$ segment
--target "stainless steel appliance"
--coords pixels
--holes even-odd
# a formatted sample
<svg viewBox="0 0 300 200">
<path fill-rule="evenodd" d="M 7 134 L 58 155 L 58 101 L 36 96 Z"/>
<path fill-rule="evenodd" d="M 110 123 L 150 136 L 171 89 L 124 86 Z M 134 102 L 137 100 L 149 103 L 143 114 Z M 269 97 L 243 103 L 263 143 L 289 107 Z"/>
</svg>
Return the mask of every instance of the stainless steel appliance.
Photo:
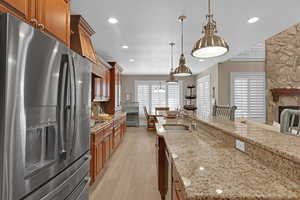
<svg viewBox="0 0 300 200">
<path fill-rule="evenodd" d="M 91 63 L 71 50 L 55 39 L 35 29 L 29 25 L 8 14 L 0 14 L 0 52 L 1 56 L 0 77 L 0 200 L 7 200 L 88 200 L 89 173 L 89 133 L 90 101 L 90 77 Z"/>
</svg>

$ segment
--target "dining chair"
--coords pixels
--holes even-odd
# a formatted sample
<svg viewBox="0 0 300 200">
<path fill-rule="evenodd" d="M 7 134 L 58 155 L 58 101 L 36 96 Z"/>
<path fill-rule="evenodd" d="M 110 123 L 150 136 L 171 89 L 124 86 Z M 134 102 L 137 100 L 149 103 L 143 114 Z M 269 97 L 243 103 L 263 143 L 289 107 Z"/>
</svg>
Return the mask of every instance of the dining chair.
<svg viewBox="0 0 300 200">
<path fill-rule="evenodd" d="M 155 130 L 155 124 L 157 121 L 156 116 L 154 115 L 149 115 L 148 111 L 147 110 L 146 106 L 142 107 L 144 108 L 144 112 L 147 122 L 147 129 L 151 131 Z"/>
</svg>

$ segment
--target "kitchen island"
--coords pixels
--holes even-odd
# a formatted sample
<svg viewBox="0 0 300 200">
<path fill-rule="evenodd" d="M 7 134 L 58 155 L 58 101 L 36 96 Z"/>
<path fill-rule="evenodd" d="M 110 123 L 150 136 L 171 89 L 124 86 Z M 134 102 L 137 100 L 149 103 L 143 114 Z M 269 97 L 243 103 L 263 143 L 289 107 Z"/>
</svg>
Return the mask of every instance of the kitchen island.
<svg viewBox="0 0 300 200">
<path fill-rule="evenodd" d="M 286 200 L 291 199 L 296 200 L 300 199 L 299 159 L 300 155 L 295 153 L 300 147 L 300 138 L 281 134 L 250 123 L 235 122 L 227 120 L 212 118 L 204 118 L 166 119 L 160 116 L 156 125 L 158 137 L 158 159 L 160 192 L 166 199 L 201 200 L 216 200 L 220 199 L 233 200 L 276 200 Z M 197 122 L 197 128 L 192 131 L 171 131 L 164 128 L 164 124 L 181 124 L 189 126 L 191 122 Z M 171 161 L 168 166 L 172 165 L 170 169 L 174 177 L 168 179 L 171 183 L 167 181 L 163 173 L 168 173 L 168 170 L 164 169 L 165 163 L 168 159 L 162 157 L 162 152 L 166 152 L 169 156 Z M 166 149 L 162 150 L 164 146 L 160 144 L 162 139 Z M 235 147 L 237 143 L 240 150 Z M 169 184 L 167 187 L 161 184 Z"/>
</svg>

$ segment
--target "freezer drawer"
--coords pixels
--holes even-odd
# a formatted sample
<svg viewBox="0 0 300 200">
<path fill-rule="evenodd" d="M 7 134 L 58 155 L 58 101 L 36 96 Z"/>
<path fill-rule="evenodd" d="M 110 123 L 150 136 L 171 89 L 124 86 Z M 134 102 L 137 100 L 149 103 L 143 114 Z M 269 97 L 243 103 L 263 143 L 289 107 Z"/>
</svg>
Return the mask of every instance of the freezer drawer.
<svg viewBox="0 0 300 200">
<path fill-rule="evenodd" d="M 76 194 L 78 198 L 78 196 L 82 196 L 89 197 L 85 194 L 88 189 L 90 179 L 89 176 L 89 163 L 90 161 L 89 156 L 89 152 L 81 158 L 72 165 L 43 186 L 39 189 L 28 196 L 23 200 L 38 200 L 36 199 L 45 200 L 62 200 L 66 199 L 69 200 L 73 200 L 77 198 L 68 198 Z M 82 200 L 88 200 L 88 198 L 82 198 Z"/>
</svg>

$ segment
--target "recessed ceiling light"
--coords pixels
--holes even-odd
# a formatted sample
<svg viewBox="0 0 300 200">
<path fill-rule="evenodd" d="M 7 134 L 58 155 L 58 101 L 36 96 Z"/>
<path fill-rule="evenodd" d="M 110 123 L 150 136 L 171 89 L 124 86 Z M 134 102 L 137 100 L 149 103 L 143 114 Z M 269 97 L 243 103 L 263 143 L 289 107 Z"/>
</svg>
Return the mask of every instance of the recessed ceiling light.
<svg viewBox="0 0 300 200">
<path fill-rule="evenodd" d="M 128 60 L 131 62 L 132 62 L 136 61 L 133 59 Z"/>
<path fill-rule="evenodd" d="M 260 20 L 259 19 L 258 17 L 253 17 L 249 19 L 248 22 L 248 23 L 253 24 L 251 23 L 255 23 Z"/>
<path fill-rule="evenodd" d="M 204 171 L 205 169 L 205 168 L 201 166 L 199 169 L 200 171 Z"/>
<path fill-rule="evenodd" d="M 203 59 L 199 59 L 199 62 L 204 62 L 206 60 Z"/>
<path fill-rule="evenodd" d="M 122 45 L 123 50 L 124 49 L 128 49 L 129 47 L 126 45 Z"/>
<path fill-rule="evenodd" d="M 114 24 L 118 23 L 118 20 L 116 18 L 110 17 L 109 19 L 108 17 L 108 21 L 110 24 Z"/>
</svg>

